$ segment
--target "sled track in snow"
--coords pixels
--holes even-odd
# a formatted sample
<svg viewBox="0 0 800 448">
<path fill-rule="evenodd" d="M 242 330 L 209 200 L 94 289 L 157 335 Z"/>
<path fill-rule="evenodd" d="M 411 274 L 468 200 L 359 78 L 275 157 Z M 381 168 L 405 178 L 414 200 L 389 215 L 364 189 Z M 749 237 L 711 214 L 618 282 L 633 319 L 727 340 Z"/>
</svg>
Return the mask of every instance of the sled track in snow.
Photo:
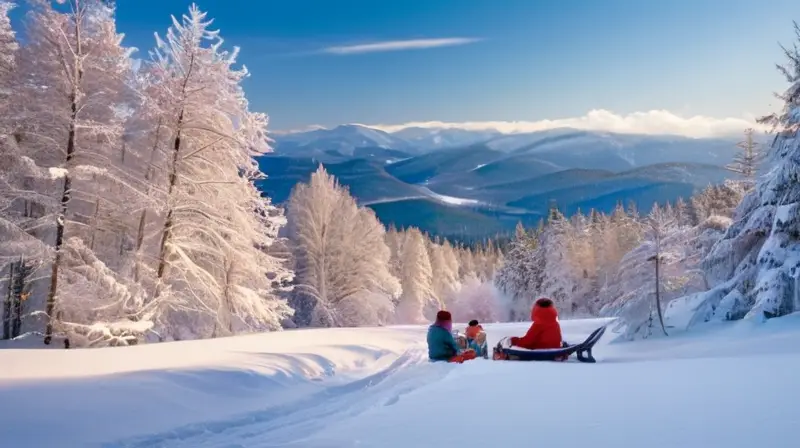
<svg viewBox="0 0 800 448">
<path fill-rule="evenodd" d="M 418 349 L 407 351 L 387 367 L 366 377 L 341 385 L 331 386 L 286 405 L 270 407 L 228 419 L 204 422 L 179 427 L 169 431 L 120 440 L 103 444 L 105 448 L 184 447 L 189 448 L 224 447 L 266 447 L 305 446 L 301 440 L 323 429 L 331 417 L 351 418 L 376 407 L 390 406 L 398 402 L 402 396 L 426 384 L 441 378 L 441 375 L 421 375 L 419 370 L 434 366 L 427 363 L 427 355 Z"/>
</svg>

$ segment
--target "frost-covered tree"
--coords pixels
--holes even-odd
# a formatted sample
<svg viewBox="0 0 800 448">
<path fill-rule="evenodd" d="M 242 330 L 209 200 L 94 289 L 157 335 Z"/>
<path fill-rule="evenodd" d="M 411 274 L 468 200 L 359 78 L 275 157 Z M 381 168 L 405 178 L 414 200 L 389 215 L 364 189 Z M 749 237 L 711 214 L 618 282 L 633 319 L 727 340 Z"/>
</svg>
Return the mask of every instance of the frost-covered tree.
<svg viewBox="0 0 800 448">
<path fill-rule="evenodd" d="M 577 278 L 579 274 L 576 270 L 570 258 L 569 247 L 572 236 L 572 223 L 554 206 L 550 211 L 547 224 L 541 238 L 542 255 L 544 259 L 545 266 L 542 283 L 537 295 L 547 297 L 553 300 L 557 307 L 561 309 L 563 314 L 568 314 L 574 312 L 575 298 L 574 294 L 577 289 Z"/>
<path fill-rule="evenodd" d="M 130 71 L 130 50 L 121 46 L 121 36 L 116 32 L 112 9 L 103 2 L 92 0 L 71 0 L 65 8 L 54 8 L 48 0 L 33 0 L 26 19 L 26 43 L 18 52 L 16 73 L 10 98 L 13 135 L 15 142 L 26 159 L 51 175 L 49 181 L 40 175 L 24 179 L 40 195 L 32 205 L 42 222 L 33 234 L 53 247 L 52 259 L 46 263 L 52 268 L 44 313 L 47 320 L 44 342 L 49 343 L 55 325 L 61 325 L 59 315 L 83 325 L 97 311 L 86 307 L 70 289 L 69 272 L 61 272 L 67 241 L 71 238 L 97 242 L 102 231 L 109 235 L 114 244 L 96 244 L 95 249 L 103 249 L 99 263 L 120 263 L 120 247 L 124 247 L 124 232 L 119 231 L 131 209 L 147 201 L 141 194 L 137 179 L 116 163 L 125 115 L 119 108 L 127 91 L 126 79 Z"/>
<path fill-rule="evenodd" d="M 407 232 L 403 246 L 402 261 L 402 274 L 400 278 L 402 289 L 402 295 L 397 308 L 397 319 L 399 323 L 423 323 L 430 318 L 430 314 L 442 305 L 435 295 L 431 265 L 426 248 L 425 238 L 417 228 L 411 228 Z"/>
<path fill-rule="evenodd" d="M 800 52 L 797 45 L 800 40 L 800 27 L 795 23 L 796 43 L 790 48 L 783 48 L 789 63 L 779 68 L 789 84 L 788 88 L 778 96 L 784 103 L 781 111 L 763 118 L 760 122 L 773 126 L 775 136 L 769 152 L 771 167 L 742 201 L 736 210 L 733 223 L 705 260 L 704 266 L 711 288 L 708 292 L 692 298 L 690 318 L 685 319 L 688 326 L 710 320 L 734 320 L 746 317 L 760 320 L 784 315 L 800 309 L 800 217 L 800 143 L 797 132 L 800 127 Z"/>
<path fill-rule="evenodd" d="M 444 240 L 441 245 L 441 253 L 443 258 L 444 266 L 443 270 L 450 273 L 449 280 L 457 282 L 459 281 L 460 262 L 457 255 L 456 250 L 450 242 L 446 240 Z"/>
<path fill-rule="evenodd" d="M 734 157 L 733 162 L 726 166 L 726 169 L 743 177 L 749 182 L 754 182 L 757 173 L 760 165 L 763 159 L 763 154 L 759 143 L 754 140 L 753 136 L 755 131 L 751 128 L 745 129 L 745 139 L 737 143 L 738 150 Z"/>
<path fill-rule="evenodd" d="M 290 197 L 288 211 L 289 224 L 288 231 L 294 254 L 296 276 L 292 302 L 297 312 L 295 318 L 297 325 L 326 326 L 347 326 L 376 325 L 388 323 L 394 310 L 394 298 L 400 294 L 400 282 L 389 272 L 390 250 L 385 241 L 385 230 L 370 209 L 358 207 L 354 198 L 321 166 L 311 177 L 309 183 L 296 186 Z"/>
<path fill-rule="evenodd" d="M 661 328 L 665 335 L 667 334 L 663 318 L 663 309 L 661 300 L 662 280 L 661 268 L 665 258 L 663 251 L 663 241 L 670 231 L 676 227 L 674 216 L 666 210 L 662 210 L 656 202 L 646 221 L 647 237 L 652 242 L 653 254 L 649 257 L 647 261 L 652 261 L 654 265 L 655 291 L 655 306 Z"/>
<path fill-rule="evenodd" d="M 690 202 L 691 220 L 692 225 L 699 225 L 711 216 L 732 216 L 736 208 L 749 188 L 747 181 L 734 181 L 728 180 L 720 185 L 711 185 L 692 197 Z"/>
<path fill-rule="evenodd" d="M 16 67 L 16 53 L 19 47 L 16 37 L 16 34 L 11 25 L 9 14 L 10 10 L 14 8 L 16 4 L 4 0 L 0 0 L 0 96 L 5 102 L 8 96 L 8 90 L 9 86 L 7 83 L 14 72 Z"/>
<path fill-rule="evenodd" d="M 278 328 L 292 310 L 279 296 L 292 277 L 275 248 L 279 230 L 285 222 L 281 211 L 255 189 L 254 181 L 262 176 L 253 157 L 268 152 L 265 115 L 251 112 L 240 85 L 248 71 L 234 68 L 237 50 L 224 52 L 221 39 L 196 6 L 180 21 L 174 19 L 165 39 L 159 39 L 152 58 L 137 72 L 114 22 L 113 2 L 101 0 L 30 0 L 24 44 L 18 49 L 6 16 L 11 4 L 0 2 L 0 158 L 0 267 L 23 257 L 34 270 L 30 276 L 25 318 L 44 316 L 46 343 L 57 333 L 80 345 L 130 344 L 142 340 L 144 333 L 166 339 L 218 336 L 250 330 Z M 22 320 L 23 331 L 37 331 L 35 319 Z"/>
<path fill-rule="evenodd" d="M 494 278 L 499 267 L 502 263 L 502 253 L 496 245 L 493 240 L 488 240 L 481 248 L 479 276 L 483 282 L 491 282 Z"/>
<path fill-rule="evenodd" d="M 18 47 L 15 34 L 7 13 L 14 7 L 13 3 L 2 1 L 0 5 L 0 216 L 0 241 L 4 241 L 0 248 L 0 270 L 9 262 L 15 262 L 20 255 L 32 251 L 32 247 L 24 248 L 19 245 L 32 244 L 42 251 L 47 251 L 45 245 L 25 231 L 25 223 L 31 220 L 28 211 L 29 199 L 39 195 L 32 187 L 34 183 L 33 178 L 49 178 L 49 173 L 37 166 L 33 160 L 25 154 L 11 132 L 15 122 L 10 116 L 11 110 L 8 99 L 13 84 L 16 65 L 16 55 Z"/>
<path fill-rule="evenodd" d="M 223 42 L 204 13 L 192 4 L 187 15 L 174 19 L 164 38 L 160 38 L 145 69 L 149 80 L 146 105 L 157 110 L 148 112 L 155 129 L 150 133 L 156 145 L 165 150 L 167 160 L 159 177 L 166 180 L 159 188 L 159 236 L 155 248 L 143 251 L 154 256 L 150 267 L 155 278 L 155 291 L 147 306 L 168 338 L 208 337 L 246 329 L 275 329 L 292 311 L 275 293 L 292 277 L 282 261 L 268 253 L 284 220 L 280 211 L 258 193 L 253 183 L 261 174 L 253 157 L 269 151 L 266 134 L 267 116 L 250 111 L 240 83 L 248 76 L 247 68 L 235 69 L 238 47 L 230 52 L 222 49 Z"/>
<path fill-rule="evenodd" d="M 398 278 L 401 276 L 402 268 L 401 269 L 402 263 L 401 259 L 402 257 L 403 244 L 405 240 L 405 232 L 398 231 L 394 226 L 390 226 L 386 232 L 385 241 L 390 250 L 390 254 L 389 270 L 392 275 Z"/>
<path fill-rule="evenodd" d="M 686 203 L 682 197 L 678 197 L 675 203 L 674 209 L 675 217 L 677 225 L 681 226 L 685 226 L 690 224 L 689 216 L 688 211 L 688 207 Z"/>
<path fill-rule="evenodd" d="M 427 240 L 427 247 L 432 276 L 432 288 L 435 296 L 439 302 L 444 302 L 445 298 L 449 297 L 459 289 L 458 263 L 453 264 L 451 256 L 454 255 L 449 245 L 447 247 L 429 240 Z"/>
<path fill-rule="evenodd" d="M 715 217 L 698 226 L 679 226 L 674 219 L 667 216 L 656 205 L 645 221 L 645 230 L 643 242 L 632 250 L 625 254 L 615 275 L 601 291 L 603 305 L 600 314 L 620 317 L 617 326 L 625 329 L 620 336 L 624 339 L 645 338 L 657 333 L 665 333 L 660 322 L 659 308 L 668 310 L 664 317 L 665 327 L 675 327 L 675 321 L 669 319 L 668 313 L 675 299 L 705 289 L 706 285 L 700 263 L 725 230 L 724 218 Z M 654 271 L 658 262 L 658 274 Z"/>
<path fill-rule="evenodd" d="M 458 248 L 457 253 L 459 260 L 459 275 L 462 280 L 472 278 L 477 276 L 475 258 L 473 252 L 467 247 L 462 246 Z"/>
<path fill-rule="evenodd" d="M 528 298 L 531 293 L 532 286 L 535 276 L 534 271 L 535 266 L 533 254 L 537 246 L 537 240 L 535 236 L 531 236 L 521 223 L 517 223 L 514 238 L 509 245 L 504 259 L 504 263 L 498 271 L 494 281 L 495 285 L 509 300 L 507 306 L 512 314 L 516 314 L 515 309 L 529 307 Z M 516 316 L 510 316 L 513 321 Z"/>
</svg>

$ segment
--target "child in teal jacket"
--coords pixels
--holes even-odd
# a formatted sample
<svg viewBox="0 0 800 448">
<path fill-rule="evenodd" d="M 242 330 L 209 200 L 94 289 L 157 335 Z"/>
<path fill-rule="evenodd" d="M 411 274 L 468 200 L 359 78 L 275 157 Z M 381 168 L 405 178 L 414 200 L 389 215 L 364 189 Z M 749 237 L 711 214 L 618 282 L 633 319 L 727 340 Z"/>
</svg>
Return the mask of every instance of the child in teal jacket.
<svg viewBox="0 0 800 448">
<path fill-rule="evenodd" d="M 466 360 L 475 358 L 475 350 L 467 350 L 461 353 L 452 334 L 452 318 L 450 313 L 444 310 L 438 312 L 434 324 L 429 327 L 427 335 L 428 352 L 430 361 L 441 361 L 456 362 L 460 363 Z"/>
</svg>

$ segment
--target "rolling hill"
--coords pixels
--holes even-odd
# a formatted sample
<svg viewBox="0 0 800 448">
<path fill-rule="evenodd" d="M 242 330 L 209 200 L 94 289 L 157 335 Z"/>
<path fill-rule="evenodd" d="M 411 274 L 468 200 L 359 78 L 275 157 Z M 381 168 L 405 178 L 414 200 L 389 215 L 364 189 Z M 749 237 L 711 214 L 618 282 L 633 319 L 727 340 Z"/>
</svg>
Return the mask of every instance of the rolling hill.
<svg viewBox="0 0 800 448">
<path fill-rule="evenodd" d="M 353 159 L 340 163 L 323 164 L 328 172 L 337 177 L 340 183 L 348 188 L 353 196 L 360 202 L 364 203 L 380 201 L 391 199 L 428 196 L 416 186 L 403 182 L 388 174 L 383 168 L 383 164 L 363 159 Z M 293 158 L 277 156 L 266 156 L 259 159 L 259 164 L 263 172 L 267 173 L 268 177 L 258 182 L 258 187 L 276 202 L 281 203 L 288 199 L 292 189 L 298 182 L 308 182 L 312 173 L 318 168 L 319 164 L 310 159 Z"/>
<path fill-rule="evenodd" d="M 717 184 L 733 176 L 722 167 L 733 157 L 735 141 L 726 139 L 691 139 L 682 137 L 630 135 L 562 129 L 512 135 L 451 129 L 440 130 L 409 128 L 392 134 L 358 125 L 344 125 L 333 129 L 275 136 L 276 152 L 258 160 L 262 169 L 269 176 L 257 185 L 277 203 L 285 202 L 296 182 L 305 182 L 321 162 L 363 204 L 372 208 L 383 222 L 401 227 L 416 226 L 432 234 L 455 236 L 461 239 L 477 238 L 511 230 L 518 220 L 532 224 L 546 214 L 548 206 L 554 202 L 567 214 L 592 208 L 609 212 L 620 202 L 635 202 L 640 209 L 648 210 L 655 201 L 661 203 L 687 197 L 710 184 Z"/>
<path fill-rule="evenodd" d="M 434 183 L 436 179 L 449 174 L 460 174 L 479 167 L 504 156 L 502 154 L 483 145 L 475 145 L 462 148 L 448 149 L 432 152 L 391 164 L 387 168 L 388 172 L 402 181 L 415 184 Z"/>
<path fill-rule="evenodd" d="M 440 203 L 430 199 L 404 199 L 391 202 L 376 203 L 369 205 L 384 224 L 402 228 L 413 226 L 431 234 L 463 240 L 467 240 L 471 237 L 489 236 L 507 231 L 509 227 L 497 219 L 469 208 L 461 207 Z"/>
</svg>

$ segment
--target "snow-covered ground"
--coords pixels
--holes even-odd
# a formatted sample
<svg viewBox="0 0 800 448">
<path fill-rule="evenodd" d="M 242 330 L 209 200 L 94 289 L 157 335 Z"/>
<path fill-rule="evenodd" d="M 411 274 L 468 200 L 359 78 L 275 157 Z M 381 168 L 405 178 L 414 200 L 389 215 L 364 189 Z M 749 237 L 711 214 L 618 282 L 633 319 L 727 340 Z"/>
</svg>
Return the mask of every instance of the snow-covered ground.
<svg viewBox="0 0 800 448">
<path fill-rule="evenodd" d="M 794 447 L 800 419 L 796 404 L 800 394 L 800 313 L 760 324 L 745 322 L 715 325 L 687 334 L 635 343 L 609 343 L 610 333 L 595 348 L 598 364 L 502 362 L 481 359 L 460 365 L 426 362 L 423 327 L 300 330 L 223 339 L 88 350 L 0 350 L 0 441 L 8 447 L 310 447 L 452 447 L 477 446 L 528 447 Z M 581 340 L 604 320 L 575 320 L 562 322 L 566 340 Z M 487 324 L 491 344 L 503 336 L 523 333 L 527 324 Z"/>
</svg>

